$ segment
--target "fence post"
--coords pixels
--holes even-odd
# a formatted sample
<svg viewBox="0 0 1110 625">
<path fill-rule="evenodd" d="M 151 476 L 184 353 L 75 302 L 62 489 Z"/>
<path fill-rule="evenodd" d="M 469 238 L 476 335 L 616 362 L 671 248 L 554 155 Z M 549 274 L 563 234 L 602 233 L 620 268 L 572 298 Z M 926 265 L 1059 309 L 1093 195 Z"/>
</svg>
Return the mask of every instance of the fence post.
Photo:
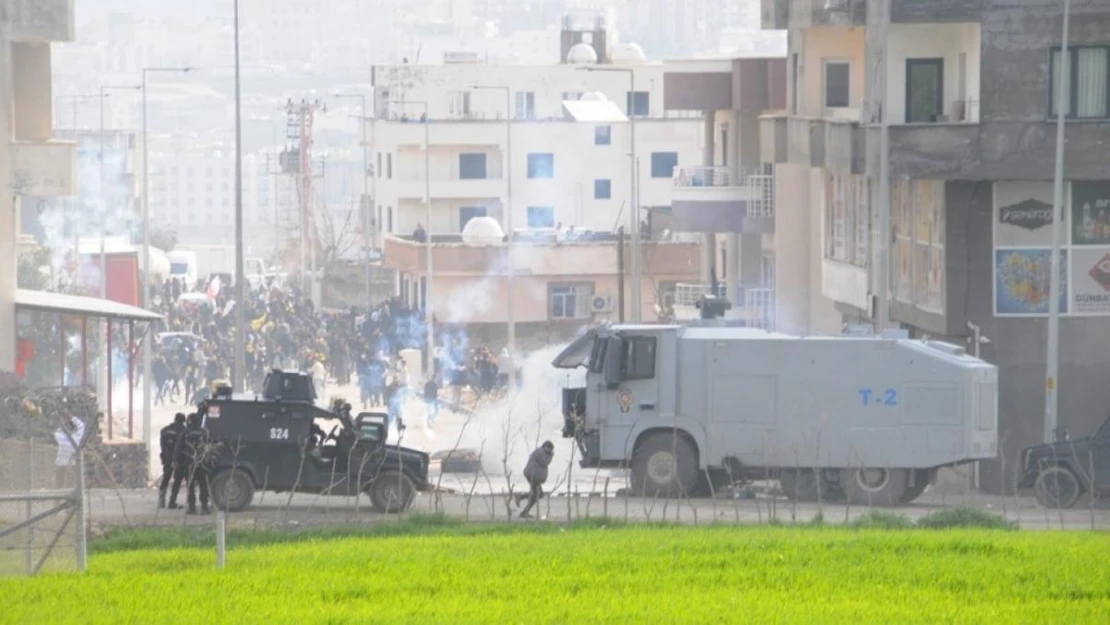
<svg viewBox="0 0 1110 625">
<path fill-rule="evenodd" d="M 226 516 L 224 511 L 217 506 L 216 515 L 216 539 L 217 561 L 217 568 L 222 569 L 225 563 L 226 547 Z"/>
<path fill-rule="evenodd" d="M 26 572 L 28 576 L 33 575 L 34 565 L 34 524 L 27 527 L 26 549 L 25 560 Z M 34 446 L 34 439 L 29 437 L 28 440 L 28 459 L 27 463 L 28 471 L 28 475 L 27 492 L 30 493 L 34 487 L 34 469 L 35 465 Z M 31 519 L 33 515 L 33 502 L 29 498 L 26 504 L 26 520 Z"/>
<path fill-rule="evenodd" d="M 77 523 L 75 541 L 77 571 L 84 573 L 87 569 L 87 542 L 85 486 L 86 482 L 84 455 L 84 443 L 77 449 L 76 458 L 76 483 L 74 503 L 76 507 L 76 514 L 75 519 Z"/>
</svg>

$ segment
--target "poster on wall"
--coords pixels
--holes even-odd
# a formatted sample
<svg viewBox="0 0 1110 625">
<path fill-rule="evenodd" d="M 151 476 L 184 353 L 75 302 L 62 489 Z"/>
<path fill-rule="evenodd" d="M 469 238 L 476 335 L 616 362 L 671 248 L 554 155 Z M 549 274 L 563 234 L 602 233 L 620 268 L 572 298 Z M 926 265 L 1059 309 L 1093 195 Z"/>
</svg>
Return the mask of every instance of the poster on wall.
<svg viewBox="0 0 1110 625">
<path fill-rule="evenodd" d="M 1110 183 L 1102 182 L 1084 182 L 1078 181 L 1072 183 L 1071 211 L 1072 215 L 1072 245 L 1110 245 Z"/>
<path fill-rule="evenodd" d="M 996 249 L 995 254 L 995 314 L 999 316 L 1011 315 L 1024 316 L 1047 315 L 1049 311 L 1051 249 Z M 1068 291 L 1066 278 L 1068 252 L 1061 249 L 1060 276 L 1060 314 L 1067 313 Z"/>
<path fill-rule="evenodd" d="M 1071 297 L 1069 312 L 1078 315 L 1110 315 L 1110 247 L 1084 247 L 1071 250 L 1070 254 L 1072 266 L 1071 271 L 1072 283 L 1069 289 Z"/>
<path fill-rule="evenodd" d="M 1048 181 L 1002 181 L 994 183 L 994 226 L 996 247 L 1051 246 L 1054 203 L 1054 190 L 1053 183 Z"/>
</svg>

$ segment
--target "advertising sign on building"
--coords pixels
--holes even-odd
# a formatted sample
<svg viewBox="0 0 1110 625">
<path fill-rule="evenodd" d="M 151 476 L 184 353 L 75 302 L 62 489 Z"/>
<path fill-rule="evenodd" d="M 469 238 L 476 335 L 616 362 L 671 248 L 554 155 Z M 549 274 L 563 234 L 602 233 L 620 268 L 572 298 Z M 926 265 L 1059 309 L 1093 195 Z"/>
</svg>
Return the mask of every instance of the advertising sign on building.
<svg viewBox="0 0 1110 625">
<path fill-rule="evenodd" d="M 1045 249 L 995 249 L 995 315 L 1000 316 L 1036 316 L 1049 314 L 1051 250 Z M 1061 249 L 1060 276 L 1060 314 L 1068 313 L 1067 262 L 1068 252 Z"/>
<path fill-rule="evenodd" d="M 1052 181 L 1002 181 L 994 184 L 994 226 L 996 247 L 1048 247 L 1052 245 L 1052 229 L 1054 205 L 1054 187 Z"/>
<path fill-rule="evenodd" d="M 1072 183 L 1071 211 L 1073 216 L 1071 229 L 1073 245 L 1110 245 L 1110 183 L 1102 182 L 1084 182 L 1078 181 Z"/>
<path fill-rule="evenodd" d="M 1078 247 L 1071 250 L 1071 275 L 1072 283 L 1069 290 L 1071 297 L 1070 312 L 1077 315 L 1110 315 L 1110 247 Z"/>
</svg>

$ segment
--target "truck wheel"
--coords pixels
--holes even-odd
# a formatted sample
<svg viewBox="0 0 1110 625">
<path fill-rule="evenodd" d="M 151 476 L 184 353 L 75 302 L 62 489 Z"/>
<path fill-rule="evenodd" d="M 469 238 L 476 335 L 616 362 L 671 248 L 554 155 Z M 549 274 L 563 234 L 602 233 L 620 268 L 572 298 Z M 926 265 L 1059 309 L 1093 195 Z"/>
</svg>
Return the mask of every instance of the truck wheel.
<svg viewBox="0 0 1110 625">
<path fill-rule="evenodd" d="M 931 480 L 932 476 L 931 471 L 925 470 L 915 470 L 914 473 L 915 482 L 913 486 L 907 485 L 906 491 L 900 499 L 898 503 L 905 504 L 909 504 L 921 496 Z"/>
<path fill-rule="evenodd" d="M 652 435 L 639 446 L 633 454 L 632 469 L 633 493 L 643 496 L 661 496 L 670 498 L 684 496 L 690 496 L 697 485 L 698 473 L 695 451 L 690 443 L 683 437 L 675 438 L 675 435 L 659 433 Z"/>
<path fill-rule="evenodd" d="M 903 469 L 892 469 L 865 468 L 861 469 L 842 469 L 840 480 L 841 486 L 850 503 L 854 505 L 868 505 L 893 506 L 899 503 L 907 490 L 908 471 Z"/>
<path fill-rule="evenodd" d="M 415 497 L 415 486 L 409 477 L 396 471 L 384 471 L 369 485 L 368 492 L 373 508 L 380 513 L 399 513 L 408 509 Z"/>
<path fill-rule="evenodd" d="M 1067 467 L 1057 465 L 1044 468 L 1039 474 L 1034 486 L 1036 499 L 1040 505 L 1047 508 L 1068 509 L 1074 506 L 1082 492 L 1082 488 L 1075 474 Z"/>
<path fill-rule="evenodd" d="M 212 482 L 212 499 L 217 509 L 232 512 L 238 512 L 248 507 L 253 499 L 254 487 L 252 479 L 246 472 L 239 469 L 228 469 L 221 472 L 215 476 Z"/>
<path fill-rule="evenodd" d="M 784 494 L 792 499 L 799 501 L 808 501 L 829 500 L 832 488 L 827 479 L 819 472 L 808 469 L 781 469 L 779 475 L 780 488 Z"/>
</svg>

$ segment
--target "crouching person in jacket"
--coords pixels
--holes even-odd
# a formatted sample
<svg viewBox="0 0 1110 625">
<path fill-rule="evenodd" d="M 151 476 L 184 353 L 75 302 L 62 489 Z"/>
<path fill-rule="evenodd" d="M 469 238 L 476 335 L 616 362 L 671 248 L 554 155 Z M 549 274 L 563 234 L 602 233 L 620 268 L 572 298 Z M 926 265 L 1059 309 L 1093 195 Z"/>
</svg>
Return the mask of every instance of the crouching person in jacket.
<svg viewBox="0 0 1110 625">
<path fill-rule="evenodd" d="M 542 485 L 546 482 L 548 475 L 548 468 L 553 458 L 554 446 L 552 442 L 548 440 L 532 452 L 524 470 L 524 475 L 529 484 L 530 490 L 527 495 L 518 495 L 517 502 L 518 507 L 522 500 L 527 496 L 527 506 L 519 513 L 519 518 L 529 518 L 531 509 L 543 496 Z"/>
</svg>

